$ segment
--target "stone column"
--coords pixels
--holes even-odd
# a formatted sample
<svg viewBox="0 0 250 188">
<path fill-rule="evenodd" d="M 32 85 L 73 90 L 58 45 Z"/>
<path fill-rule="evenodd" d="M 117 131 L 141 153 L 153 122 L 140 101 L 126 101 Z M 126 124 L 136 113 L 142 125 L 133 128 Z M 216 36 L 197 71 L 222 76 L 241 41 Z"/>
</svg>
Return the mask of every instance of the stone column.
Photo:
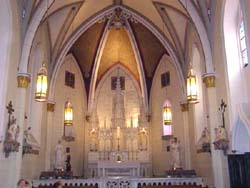
<svg viewBox="0 0 250 188">
<path fill-rule="evenodd" d="M 219 126 L 218 111 L 218 107 L 217 100 L 215 83 L 216 79 L 214 74 L 207 74 L 203 75 L 203 81 L 207 89 L 207 101 L 209 117 L 209 122 L 211 141 L 211 150 L 212 164 L 214 179 L 214 187 L 217 188 L 226 188 L 230 187 L 229 184 L 229 178 L 227 161 L 227 157 L 224 155 L 222 150 L 216 150 L 215 151 L 213 142 L 215 141 L 215 128 Z"/>
<path fill-rule="evenodd" d="M 45 158 L 45 170 L 48 171 L 50 170 L 51 164 L 51 151 L 52 137 L 52 133 L 53 121 L 55 106 L 55 102 L 53 101 L 49 101 L 47 104 L 47 124 L 46 137 L 46 141 Z"/>
<path fill-rule="evenodd" d="M 185 164 L 185 168 L 187 169 L 191 169 L 191 156 L 190 151 L 189 130 L 188 111 L 189 109 L 188 104 L 187 102 L 183 102 L 179 105 L 181 105 L 181 109 L 183 117 L 184 127 L 184 146 L 185 150 L 184 148 Z"/>
<path fill-rule="evenodd" d="M 18 73 L 17 78 L 17 88 L 18 86 L 17 93 L 18 91 L 16 102 L 16 114 L 17 124 L 20 128 L 20 132 L 18 142 L 19 140 L 20 145 L 19 148 L 19 152 L 16 153 L 16 161 L 15 159 L 16 165 L 15 164 L 16 169 L 14 170 L 15 174 L 15 176 L 13 173 L 13 180 L 15 184 L 20 179 L 21 175 L 22 157 L 23 136 L 24 128 L 25 111 L 26 97 L 26 91 L 29 85 L 30 81 L 30 75 L 26 73 Z"/>
</svg>

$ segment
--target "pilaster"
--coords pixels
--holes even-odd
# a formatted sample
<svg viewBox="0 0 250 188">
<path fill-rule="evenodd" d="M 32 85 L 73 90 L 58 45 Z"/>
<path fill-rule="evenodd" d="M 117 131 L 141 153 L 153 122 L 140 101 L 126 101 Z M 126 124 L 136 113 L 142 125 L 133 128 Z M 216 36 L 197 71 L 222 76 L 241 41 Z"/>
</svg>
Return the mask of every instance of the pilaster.
<svg viewBox="0 0 250 188">
<path fill-rule="evenodd" d="M 51 151 L 52 135 L 53 120 L 55 107 L 55 102 L 53 101 L 49 101 L 47 104 L 47 120 L 46 141 L 45 158 L 45 170 L 49 171 L 51 167 Z"/>
<path fill-rule="evenodd" d="M 180 105 L 182 113 L 184 125 L 184 145 L 185 151 L 184 149 L 185 161 L 185 169 L 191 169 L 191 156 L 190 149 L 189 132 L 189 128 L 188 113 L 189 107 L 187 102 L 185 101 L 186 102 L 181 102 Z"/>
<path fill-rule="evenodd" d="M 30 82 L 30 74 L 24 73 L 18 73 L 17 76 L 17 88 L 18 86 L 17 93 L 17 99 L 18 97 L 16 104 L 16 111 L 17 125 L 19 126 L 20 130 L 19 136 L 19 140 L 18 140 L 20 144 L 19 148 L 19 152 L 16 153 L 16 157 L 15 164 L 16 162 L 15 176 L 14 174 L 12 175 L 16 178 L 12 181 L 16 181 L 16 182 L 20 179 L 21 175 L 22 157 L 23 136 L 24 128 L 25 109 L 26 99 L 26 92 Z"/>
<path fill-rule="evenodd" d="M 211 149 L 212 163 L 214 179 L 214 186 L 217 188 L 227 188 L 229 183 L 228 171 L 227 166 L 227 159 L 226 157 L 221 150 L 216 150 L 215 151 L 213 142 L 215 141 L 215 128 L 218 127 L 219 123 L 218 114 L 218 109 L 216 91 L 216 86 L 215 88 L 216 82 L 216 78 L 214 74 L 207 74 L 203 75 L 203 81 L 207 89 L 207 101 L 209 116 L 209 122 L 211 141 L 210 146 L 211 144 Z"/>
</svg>

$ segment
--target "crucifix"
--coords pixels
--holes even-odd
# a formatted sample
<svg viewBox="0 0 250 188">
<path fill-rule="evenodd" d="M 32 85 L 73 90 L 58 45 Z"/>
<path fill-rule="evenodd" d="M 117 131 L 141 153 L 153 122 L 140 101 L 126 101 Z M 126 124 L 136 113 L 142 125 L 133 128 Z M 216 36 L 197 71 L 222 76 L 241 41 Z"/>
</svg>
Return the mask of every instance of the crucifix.
<svg viewBox="0 0 250 188">
<path fill-rule="evenodd" d="M 8 126 L 8 130 L 11 124 L 11 116 L 14 111 L 12 103 L 12 101 L 10 101 L 8 105 L 9 106 L 6 106 L 7 111 L 8 110 L 9 117 Z M 12 119 L 12 123 L 15 123 L 13 121 Z"/>
<path fill-rule="evenodd" d="M 219 109 L 220 112 L 221 110 L 222 120 L 222 127 L 225 128 L 225 121 L 224 116 L 225 110 L 227 106 L 227 103 L 226 105 L 225 100 L 224 102 L 222 98 L 221 101 L 221 103 Z"/>
</svg>

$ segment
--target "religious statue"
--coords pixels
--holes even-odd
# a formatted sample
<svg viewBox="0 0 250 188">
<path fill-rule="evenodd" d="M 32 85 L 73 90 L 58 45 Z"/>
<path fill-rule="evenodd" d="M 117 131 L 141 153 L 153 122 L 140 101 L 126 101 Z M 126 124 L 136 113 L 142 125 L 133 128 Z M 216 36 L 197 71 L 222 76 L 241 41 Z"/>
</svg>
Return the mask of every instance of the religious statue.
<svg viewBox="0 0 250 188">
<path fill-rule="evenodd" d="M 171 155 L 171 167 L 175 170 L 181 168 L 180 153 L 180 140 L 179 142 L 175 136 L 171 141 L 170 147 Z"/>
<path fill-rule="evenodd" d="M 229 147 L 229 141 L 227 133 L 225 127 L 225 120 L 224 116 L 225 110 L 227 106 L 225 102 L 224 102 L 222 98 L 219 110 L 221 113 L 222 121 L 222 125 L 217 128 L 215 128 L 215 141 L 213 142 L 215 150 L 223 150 L 225 154 L 226 152 L 226 151 Z"/>
<path fill-rule="evenodd" d="M 90 151 L 97 151 L 98 140 L 97 135 L 97 131 L 93 128 L 90 132 Z"/>
<path fill-rule="evenodd" d="M 224 127 L 220 126 L 221 127 L 215 128 L 215 141 L 213 143 L 216 151 L 217 150 L 221 150 L 226 151 L 229 147 L 229 141 L 226 130 Z"/>
<path fill-rule="evenodd" d="M 10 101 L 7 107 L 6 107 L 8 111 L 9 116 L 8 121 L 6 133 L 5 139 L 3 145 L 4 143 L 4 147 L 5 157 L 8 157 L 10 152 L 18 152 L 19 150 L 20 143 L 18 141 L 19 136 L 20 132 L 20 128 L 17 124 L 16 126 L 16 119 L 12 114 L 14 111 L 12 103 L 12 101 Z"/>
<path fill-rule="evenodd" d="M 23 142 L 23 154 L 28 153 L 33 154 L 37 154 L 37 155 L 39 154 L 40 146 L 39 144 L 31 132 L 31 127 L 28 128 L 28 129 L 24 131 Z"/>
<path fill-rule="evenodd" d="M 105 140 L 102 138 L 100 138 L 99 141 L 99 151 L 103 152 L 105 149 Z"/>
<path fill-rule="evenodd" d="M 126 140 L 126 150 L 130 152 L 132 149 L 132 139 L 129 135 Z"/>
<path fill-rule="evenodd" d="M 72 156 L 68 155 L 66 161 L 66 172 L 71 172 L 71 162 L 70 164 L 71 157 Z"/>
<path fill-rule="evenodd" d="M 210 145 L 210 139 L 209 132 L 207 127 L 205 127 L 202 132 L 202 134 L 199 140 L 198 139 L 197 148 L 197 153 L 207 152 L 211 152 Z"/>
<path fill-rule="evenodd" d="M 105 143 L 105 151 L 111 151 L 111 139 L 110 138 L 106 138 Z"/>
<path fill-rule="evenodd" d="M 145 129 L 143 127 L 143 129 L 140 133 L 140 138 L 139 138 L 140 140 L 140 144 L 139 144 L 141 152 L 142 151 L 146 151 L 147 149 L 147 134 Z"/>
<path fill-rule="evenodd" d="M 64 169 L 65 163 L 65 159 L 64 148 L 62 144 L 61 145 L 61 140 L 59 140 L 58 143 L 55 148 L 55 164 L 54 166 L 55 170 L 63 171 Z"/>
<path fill-rule="evenodd" d="M 137 137 L 135 137 L 132 142 L 132 151 L 134 152 L 138 151 L 138 141 Z"/>
</svg>

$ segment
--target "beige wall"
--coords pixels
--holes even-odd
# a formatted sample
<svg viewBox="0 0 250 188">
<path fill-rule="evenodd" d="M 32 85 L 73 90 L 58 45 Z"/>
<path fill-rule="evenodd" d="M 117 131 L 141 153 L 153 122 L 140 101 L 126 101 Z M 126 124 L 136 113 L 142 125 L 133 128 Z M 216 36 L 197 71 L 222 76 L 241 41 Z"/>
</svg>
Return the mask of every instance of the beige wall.
<svg viewBox="0 0 250 188">
<path fill-rule="evenodd" d="M 165 101 L 167 98 L 171 103 L 172 112 L 173 120 L 173 134 L 180 140 L 181 146 L 181 161 L 184 165 L 184 146 L 183 148 L 184 141 L 183 126 L 183 122 L 182 115 L 180 107 L 180 102 L 182 99 L 182 94 L 181 85 L 175 69 L 173 65 L 167 56 L 164 56 L 161 60 L 157 68 L 153 81 L 152 85 L 150 98 L 151 118 L 151 128 L 152 134 L 151 132 L 152 150 L 152 157 L 153 175 L 159 176 L 160 175 L 164 175 L 165 171 L 170 168 L 170 153 L 166 151 L 166 142 L 162 140 L 163 130 L 162 108 Z M 167 71 L 171 72 L 170 73 L 170 85 L 166 88 L 161 88 L 161 74 Z"/>
<path fill-rule="evenodd" d="M 51 158 L 52 164 L 51 169 L 54 162 L 55 151 L 54 150 L 58 140 L 62 138 L 63 134 L 64 109 L 65 102 L 68 100 L 72 103 L 73 107 L 73 123 L 74 129 L 76 136 L 76 140 L 73 142 L 63 142 L 64 147 L 70 147 L 71 153 L 71 163 L 74 174 L 79 176 L 83 175 L 84 150 L 84 139 L 85 141 L 84 135 L 85 123 L 86 109 L 87 107 L 85 89 L 84 84 L 82 80 L 80 69 L 78 68 L 76 62 L 75 63 L 71 55 L 70 58 L 66 58 L 60 69 L 59 73 L 56 79 L 55 91 L 55 95 L 54 99 L 56 104 L 55 108 L 53 124 L 51 128 L 53 137 L 52 136 L 51 151 Z M 69 87 L 64 85 L 65 75 L 65 69 L 75 74 L 75 88 L 73 89 Z"/>
</svg>

